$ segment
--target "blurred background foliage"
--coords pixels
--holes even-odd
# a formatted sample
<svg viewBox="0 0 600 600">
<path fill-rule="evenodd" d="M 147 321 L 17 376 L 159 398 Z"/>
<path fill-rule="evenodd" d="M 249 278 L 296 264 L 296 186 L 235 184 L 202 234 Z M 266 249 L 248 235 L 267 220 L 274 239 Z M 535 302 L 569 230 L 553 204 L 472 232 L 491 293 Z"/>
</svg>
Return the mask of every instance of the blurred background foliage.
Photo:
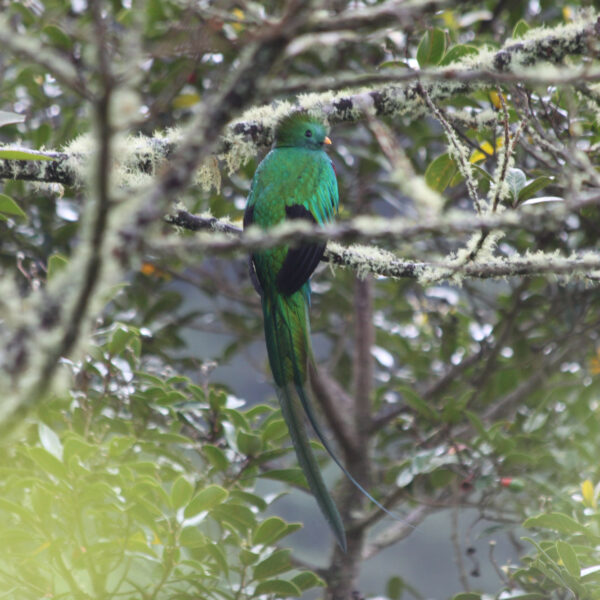
<svg viewBox="0 0 600 600">
<path fill-rule="evenodd" d="M 97 316 L 92 339 L 84 352 L 62 360 L 63 392 L 46 401 L 23 422 L 16 435 L 0 442 L 0 598 L 269 598 L 335 596 L 337 561 L 329 562 L 324 549 L 332 542 L 315 506 L 298 492 L 306 487 L 288 443 L 268 375 L 259 302 L 249 282 L 245 256 L 196 254 L 182 259 L 148 254 Z M 374 333 L 372 397 L 373 424 L 371 490 L 380 499 L 390 498 L 403 515 L 426 506 L 413 531 L 386 543 L 387 520 L 368 524 L 358 597 L 487 599 L 598 598 L 600 594 L 599 428 L 600 424 L 600 299 L 594 283 L 539 277 L 423 286 L 411 280 L 369 279 Z M 102 2 L 108 16 L 115 69 L 127 64 L 128 51 L 142 52 L 144 59 L 130 78 L 142 106 L 130 130 L 148 135 L 186 123 L 203 97 L 221 85 L 259 25 L 281 13 L 284 2 L 223 2 L 167 0 Z M 414 11 L 413 27 L 381 26 L 340 32 L 287 58 L 272 86 L 303 77 L 335 76 L 435 65 L 523 34 L 528 28 L 569 23 L 588 2 L 485 0 L 429 5 Z M 524 116 L 548 145 L 524 132 L 513 155 L 523 179 L 506 205 L 511 210 L 530 198 L 564 198 L 595 187 L 576 161 L 574 147 L 598 164 L 598 89 L 585 83 L 578 86 L 507 86 L 451 97 L 443 109 L 493 110 L 500 116 L 498 126 L 461 128 L 484 196 L 503 141 L 502 109 L 513 132 Z M 78 250 L 80 212 L 87 199 L 85 189 L 4 180 L 0 205 L 0 271 L 18 283 L 24 303 Z M 88 101 L 57 81 L 39 61 L 4 52 L 0 54 L 0 109 L 25 115 L 25 121 L 0 127 L 1 143 L 57 150 L 94 126 Z M 331 136 L 342 204 L 341 219 L 360 214 L 416 217 L 414 202 L 400 193 L 378 139 L 366 122 L 335 126 Z M 10 28 L 35 39 L 70 62 L 92 90 L 101 86 L 96 67 L 92 17 L 86 0 L 2 2 Z M 354 373 L 356 276 L 351 271 L 322 269 L 315 279 L 311 320 L 317 358 L 324 371 L 351 395 Z M 447 148 L 443 130 L 435 119 L 404 116 L 385 120 L 416 171 L 445 196 L 446 208 L 469 208 L 472 204 Z M 535 250 L 570 252 L 598 248 L 599 214 L 595 205 L 574 214 L 552 233 L 510 230 L 497 248 L 503 257 Z M 240 218 L 259 155 L 233 174 L 223 169 L 220 190 L 191 187 L 180 200 L 189 211 Z M 439 237 L 385 244 L 404 258 L 430 259 L 463 247 L 465 240 Z M 330 17 L 380 3 L 333 1 L 324 3 Z M 332 486 L 340 474 L 327 470 Z"/>
</svg>

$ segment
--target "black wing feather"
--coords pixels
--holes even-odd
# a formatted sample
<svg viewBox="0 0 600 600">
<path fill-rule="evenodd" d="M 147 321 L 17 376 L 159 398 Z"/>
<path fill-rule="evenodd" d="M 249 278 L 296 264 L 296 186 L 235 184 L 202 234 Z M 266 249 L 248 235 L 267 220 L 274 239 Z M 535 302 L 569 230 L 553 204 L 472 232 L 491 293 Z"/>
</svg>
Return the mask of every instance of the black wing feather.
<svg viewBox="0 0 600 600">
<path fill-rule="evenodd" d="M 300 289 L 308 280 L 316 268 L 324 253 L 326 245 L 325 243 L 314 243 L 308 242 L 300 245 L 294 248 L 289 249 L 281 268 L 277 276 L 276 284 L 279 292 L 285 295 L 291 295 Z M 288 219 L 304 219 L 316 224 L 316 220 L 309 210 L 302 205 L 286 206 L 286 215 Z"/>
<path fill-rule="evenodd" d="M 254 220 L 254 205 L 247 205 L 247 206 L 244 213 L 243 222 L 243 228 L 245 229 L 252 224 L 253 224 Z"/>
</svg>

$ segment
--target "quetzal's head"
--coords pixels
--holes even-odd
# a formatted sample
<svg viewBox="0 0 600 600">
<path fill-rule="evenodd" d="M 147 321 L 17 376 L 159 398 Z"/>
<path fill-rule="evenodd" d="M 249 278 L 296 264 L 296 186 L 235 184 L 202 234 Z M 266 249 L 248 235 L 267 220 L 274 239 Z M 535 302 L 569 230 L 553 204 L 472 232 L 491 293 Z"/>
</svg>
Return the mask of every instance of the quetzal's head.
<svg viewBox="0 0 600 600">
<path fill-rule="evenodd" d="M 323 122 L 304 111 L 296 111 L 285 117 L 278 122 L 275 128 L 275 147 L 298 147 L 316 150 L 321 150 L 324 144 L 331 144 L 331 140 L 327 136 L 327 127 Z"/>
</svg>

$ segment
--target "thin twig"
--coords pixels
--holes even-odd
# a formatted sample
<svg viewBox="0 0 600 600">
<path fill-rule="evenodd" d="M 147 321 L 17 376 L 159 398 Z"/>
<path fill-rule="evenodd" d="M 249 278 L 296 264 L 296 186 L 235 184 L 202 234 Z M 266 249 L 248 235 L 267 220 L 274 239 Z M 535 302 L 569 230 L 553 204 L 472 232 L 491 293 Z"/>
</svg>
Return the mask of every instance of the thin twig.
<svg viewBox="0 0 600 600">
<path fill-rule="evenodd" d="M 466 150 L 460 143 L 452 127 L 445 117 L 441 109 L 437 107 L 426 90 L 420 84 L 416 87 L 428 106 L 443 127 L 448 141 L 454 149 L 453 156 L 459 163 L 459 169 L 461 173 L 465 178 L 468 192 L 472 200 L 478 214 L 482 213 L 480 200 L 477 191 L 477 185 L 474 179 L 471 166 L 466 155 Z"/>
</svg>

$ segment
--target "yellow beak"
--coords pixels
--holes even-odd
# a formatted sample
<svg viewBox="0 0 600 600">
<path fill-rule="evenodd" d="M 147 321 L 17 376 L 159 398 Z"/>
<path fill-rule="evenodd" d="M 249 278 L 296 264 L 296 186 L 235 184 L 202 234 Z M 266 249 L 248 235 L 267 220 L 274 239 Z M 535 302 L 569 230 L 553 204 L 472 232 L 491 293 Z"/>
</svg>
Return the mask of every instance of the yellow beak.
<svg viewBox="0 0 600 600">
<path fill-rule="evenodd" d="M 333 144 L 332 143 L 331 139 L 330 138 L 326 136 L 324 140 L 324 144 L 329 145 Z"/>
</svg>

